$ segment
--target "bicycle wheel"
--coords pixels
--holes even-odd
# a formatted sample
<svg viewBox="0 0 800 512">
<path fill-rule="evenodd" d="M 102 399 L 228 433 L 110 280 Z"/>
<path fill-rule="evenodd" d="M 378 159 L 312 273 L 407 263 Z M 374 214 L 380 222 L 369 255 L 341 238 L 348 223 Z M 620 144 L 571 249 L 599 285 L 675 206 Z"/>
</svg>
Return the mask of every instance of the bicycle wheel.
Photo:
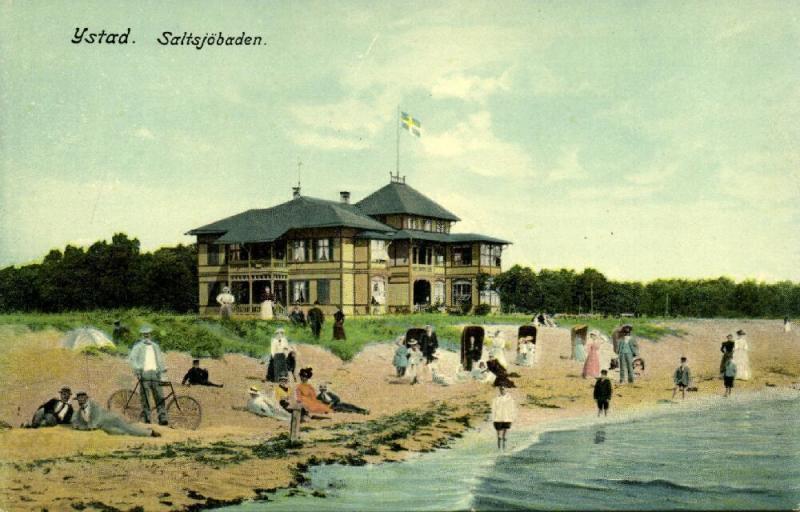
<svg viewBox="0 0 800 512">
<path fill-rule="evenodd" d="M 190 396 L 177 396 L 168 403 L 168 415 L 170 424 L 178 428 L 194 430 L 199 427 L 202 417 L 202 413 L 200 403 Z"/>
<path fill-rule="evenodd" d="M 107 404 L 108 409 L 118 414 L 131 421 L 140 421 L 142 411 L 140 399 L 134 396 L 132 391 L 127 389 L 120 389 L 112 394 L 109 398 Z"/>
</svg>

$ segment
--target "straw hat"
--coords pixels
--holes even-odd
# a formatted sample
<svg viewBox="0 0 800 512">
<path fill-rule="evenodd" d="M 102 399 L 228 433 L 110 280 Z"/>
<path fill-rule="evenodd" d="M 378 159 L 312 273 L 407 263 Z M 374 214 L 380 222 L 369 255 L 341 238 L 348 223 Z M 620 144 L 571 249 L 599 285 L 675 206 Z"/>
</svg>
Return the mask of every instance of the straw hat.
<svg viewBox="0 0 800 512">
<path fill-rule="evenodd" d="M 139 329 L 139 333 L 142 334 L 147 334 L 152 333 L 152 327 L 151 327 L 148 325 L 144 325 Z"/>
<path fill-rule="evenodd" d="M 255 386 L 250 386 L 249 390 L 247 391 L 251 394 L 259 394 L 260 392 L 260 390 Z"/>
</svg>

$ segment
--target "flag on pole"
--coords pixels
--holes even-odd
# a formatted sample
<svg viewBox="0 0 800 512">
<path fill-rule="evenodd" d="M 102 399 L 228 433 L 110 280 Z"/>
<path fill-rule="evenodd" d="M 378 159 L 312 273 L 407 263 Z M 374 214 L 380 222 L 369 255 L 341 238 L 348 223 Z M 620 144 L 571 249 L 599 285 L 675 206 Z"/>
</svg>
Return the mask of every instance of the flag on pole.
<svg viewBox="0 0 800 512">
<path fill-rule="evenodd" d="M 407 130 L 417 137 L 421 137 L 421 125 L 420 121 L 414 118 L 406 112 L 402 112 L 400 121 L 403 128 Z"/>
</svg>

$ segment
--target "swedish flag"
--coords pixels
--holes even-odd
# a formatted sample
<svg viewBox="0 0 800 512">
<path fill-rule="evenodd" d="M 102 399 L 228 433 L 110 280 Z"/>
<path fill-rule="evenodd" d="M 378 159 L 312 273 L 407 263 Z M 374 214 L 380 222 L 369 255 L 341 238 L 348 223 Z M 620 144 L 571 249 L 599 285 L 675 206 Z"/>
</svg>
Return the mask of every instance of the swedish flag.
<svg viewBox="0 0 800 512">
<path fill-rule="evenodd" d="M 406 112 L 402 112 L 400 120 L 402 127 L 410 132 L 417 137 L 421 137 L 421 125 L 420 121 L 414 118 Z"/>
</svg>

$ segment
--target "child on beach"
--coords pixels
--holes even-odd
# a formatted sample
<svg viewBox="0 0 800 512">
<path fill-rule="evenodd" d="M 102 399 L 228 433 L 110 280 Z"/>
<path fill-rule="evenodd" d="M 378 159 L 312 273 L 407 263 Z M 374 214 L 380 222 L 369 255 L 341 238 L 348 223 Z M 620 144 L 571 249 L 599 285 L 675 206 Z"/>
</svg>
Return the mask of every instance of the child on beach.
<svg viewBox="0 0 800 512">
<path fill-rule="evenodd" d="M 679 388 L 682 394 L 682 399 L 685 399 L 685 392 L 690 383 L 690 370 L 687 365 L 687 357 L 680 357 L 680 364 L 675 371 L 673 379 L 675 386 L 673 390 L 672 398 L 674 399 Z"/>
<path fill-rule="evenodd" d="M 405 375 L 408 363 L 409 351 L 404 342 L 404 337 L 400 336 L 396 341 L 397 348 L 396 349 L 393 360 L 393 364 L 396 370 L 396 374 L 398 378 Z"/>
<path fill-rule="evenodd" d="M 419 383 L 418 372 L 424 359 L 423 355 L 419 349 L 416 339 L 409 341 L 410 353 L 409 351 L 408 363 L 406 371 L 406 375 L 411 378 L 411 384 L 413 385 Z"/>
<path fill-rule="evenodd" d="M 736 376 L 737 368 L 735 364 L 732 359 L 729 359 L 726 364 L 723 374 L 723 377 L 725 389 L 724 397 L 727 397 L 731 395 L 732 388 L 734 387 L 734 383 Z"/>
<path fill-rule="evenodd" d="M 598 417 L 602 412 L 606 417 L 609 406 L 609 403 L 612 396 L 613 388 L 610 379 L 607 377 L 608 371 L 603 369 L 600 376 L 595 383 L 593 396 L 597 403 L 598 407 Z"/>
<path fill-rule="evenodd" d="M 498 394 L 493 401 L 491 407 L 491 415 L 494 427 L 497 434 L 497 443 L 498 449 L 504 450 L 506 446 L 506 435 L 516 417 L 516 405 L 514 399 L 508 394 L 504 386 L 498 386 Z"/>
</svg>

